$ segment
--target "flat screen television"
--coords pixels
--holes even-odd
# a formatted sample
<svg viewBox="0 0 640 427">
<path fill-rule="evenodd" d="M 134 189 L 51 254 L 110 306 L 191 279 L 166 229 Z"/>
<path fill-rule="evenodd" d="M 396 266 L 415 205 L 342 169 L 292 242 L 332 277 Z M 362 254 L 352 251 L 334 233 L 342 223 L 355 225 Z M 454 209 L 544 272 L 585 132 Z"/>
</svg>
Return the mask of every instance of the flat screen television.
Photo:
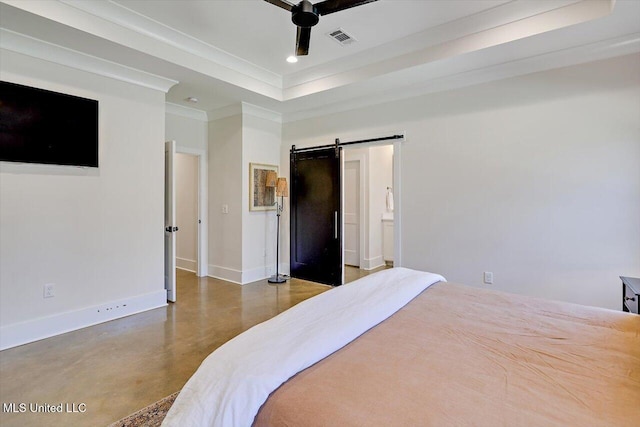
<svg viewBox="0 0 640 427">
<path fill-rule="evenodd" d="M 0 161 L 48 164 L 67 165 L 86 167 L 98 167 L 98 101 L 26 86 L 0 80 Z"/>
</svg>

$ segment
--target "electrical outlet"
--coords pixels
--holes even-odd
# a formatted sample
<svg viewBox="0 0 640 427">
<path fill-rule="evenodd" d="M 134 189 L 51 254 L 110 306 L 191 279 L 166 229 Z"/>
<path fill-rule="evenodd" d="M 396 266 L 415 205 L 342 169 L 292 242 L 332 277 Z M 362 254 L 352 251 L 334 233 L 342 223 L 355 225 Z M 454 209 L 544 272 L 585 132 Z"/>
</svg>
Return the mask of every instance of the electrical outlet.
<svg viewBox="0 0 640 427">
<path fill-rule="evenodd" d="M 484 283 L 487 284 L 492 284 L 493 282 L 493 273 L 491 272 L 484 272 Z"/>
<path fill-rule="evenodd" d="M 50 298 L 55 296 L 55 284 L 51 283 L 49 283 L 44 285 L 43 290 L 43 297 L 46 298 Z"/>
</svg>

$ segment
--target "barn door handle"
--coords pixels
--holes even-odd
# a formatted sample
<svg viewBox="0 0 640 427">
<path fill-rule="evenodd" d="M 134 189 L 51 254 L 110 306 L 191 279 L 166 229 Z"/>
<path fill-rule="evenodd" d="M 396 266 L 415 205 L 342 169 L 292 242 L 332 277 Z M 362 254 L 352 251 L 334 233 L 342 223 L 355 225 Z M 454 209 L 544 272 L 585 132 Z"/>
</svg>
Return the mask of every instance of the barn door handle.
<svg viewBox="0 0 640 427">
<path fill-rule="evenodd" d="M 338 223 L 337 225 L 338 217 L 338 212 L 336 211 L 334 211 L 334 239 L 338 239 Z"/>
</svg>

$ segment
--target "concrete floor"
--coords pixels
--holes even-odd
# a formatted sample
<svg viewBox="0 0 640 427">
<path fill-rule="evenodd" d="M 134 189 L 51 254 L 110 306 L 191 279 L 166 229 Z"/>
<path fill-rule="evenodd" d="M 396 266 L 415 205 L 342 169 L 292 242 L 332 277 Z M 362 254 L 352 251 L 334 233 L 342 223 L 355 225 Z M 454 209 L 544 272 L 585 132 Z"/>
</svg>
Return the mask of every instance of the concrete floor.
<svg viewBox="0 0 640 427">
<path fill-rule="evenodd" d="M 0 422 L 2 426 L 105 426 L 180 389 L 197 368 L 205 357 L 222 344 L 247 329 L 274 316 L 301 301 L 332 288 L 327 286 L 295 279 L 280 285 L 269 284 L 265 280 L 242 286 L 212 278 L 198 278 L 192 273 L 178 270 L 178 302 L 164 307 L 32 343 L 0 352 Z M 30 413 L 30 403 L 36 404 L 63 405 L 63 409 L 78 410 L 86 408 L 85 412 L 57 413 Z M 346 283 L 371 273 L 348 266 L 345 276 Z M 11 412 L 4 406 L 10 403 L 26 403 L 26 412 Z"/>
</svg>

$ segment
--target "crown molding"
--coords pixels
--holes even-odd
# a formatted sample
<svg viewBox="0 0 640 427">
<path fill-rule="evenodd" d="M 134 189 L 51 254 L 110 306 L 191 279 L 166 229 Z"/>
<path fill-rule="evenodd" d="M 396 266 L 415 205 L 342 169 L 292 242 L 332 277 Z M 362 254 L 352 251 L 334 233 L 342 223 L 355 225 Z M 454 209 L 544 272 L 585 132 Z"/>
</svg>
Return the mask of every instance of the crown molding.
<svg viewBox="0 0 640 427">
<path fill-rule="evenodd" d="M 610 14 L 616 0 L 551 0 L 543 2 L 512 1 L 461 19 L 441 25 L 350 57 L 306 69 L 284 77 L 254 64 L 112 1 L 63 0 L 37 1 L 3 0 L 7 4 L 88 33 L 142 52 L 278 101 L 290 101 L 371 80 L 412 68 L 485 49 L 595 19 Z"/>
<path fill-rule="evenodd" d="M 597 22 L 612 21 L 608 18 L 594 19 L 610 13 L 616 0 L 551 0 L 547 2 L 512 1 L 428 30 L 342 60 L 339 66 L 329 63 L 286 76 L 283 84 L 282 77 L 232 55 L 111 1 L 52 0 L 46 1 L 0 0 L 4 3 L 111 42 L 119 44 L 253 93 L 279 102 L 277 107 L 283 114 L 245 103 L 231 105 L 204 113 L 185 112 L 178 103 L 167 107 L 167 113 L 202 119 L 205 113 L 208 121 L 244 114 L 270 120 L 288 122 L 476 84 L 499 79 L 623 54 L 615 51 L 637 51 L 637 41 L 632 36 L 617 47 L 606 43 L 587 45 L 593 38 L 585 37 L 574 43 L 586 43 L 581 47 L 571 48 L 563 42 L 568 37 L 547 37 L 552 33 L 558 33 L 557 29 L 592 20 L 587 26 L 599 34 L 614 36 L 615 32 L 604 32 Z M 8 30 L 0 32 L 0 47 L 86 71 L 167 92 L 177 82 Z M 612 23 L 618 24 L 627 22 L 621 16 L 632 17 L 637 10 L 618 2 Z M 546 52 L 535 43 L 544 44 L 544 40 L 557 40 L 556 52 L 535 56 L 534 52 Z M 262 103 L 260 96 L 241 96 L 253 102 Z M 513 49 L 521 43 L 527 43 L 522 51 L 523 56 Z M 600 45 L 603 50 L 597 51 L 586 47 Z M 425 79 L 419 81 L 416 71 Z"/>
<path fill-rule="evenodd" d="M 543 2 L 537 1 L 511 1 L 489 9 L 445 23 L 385 44 L 364 51 L 359 53 L 287 74 L 283 77 L 284 81 L 284 89 L 309 83 L 327 77 L 362 68 L 372 64 L 410 54 L 457 39 L 484 31 L 575 3 L 580 0 L 547 0 Z"/>
<path fill-rule="evenodd" d="M 170 63 L 196 71 L 202 74 L 276 100 L 282 100 L 282 80 L 280 76 L 180 32 L 172 29 L 110 1 L 53 0 L 43 1 L 2 0 L 2 2 L 19 9 L 117 44 L 142 52 Z"/>
<path fill-rule="evenodd" d="M 183 117 L 193 119 L 200 121 L 207 122 L 208 118 L 207 112 L 200 110 L 173 103 L 167 102 L 165 104 L 165 113 Z"/>
<path fill-rule="evenodd" d="M 430 63 L 455 57 L 493 47 L 603 17 L 611 13 L 615 0 L 597 1 L 582 0 L 568 3 L 564 1 L 550 3 L 554 8 L 537 13 L 530 7 L 527 12 L 535 14 L 517 19 L 500 17 L 500 25 L 490 26 L 484 23 L 485 29 L 451 39 L 452 34 L 447 33 L 448 40 L 409 52 L 367 64 L 354 69 L 334 73 L 330 75 L 322 74 L 313 80 L 309 80 L 296 84 L 300 80 L 286 79 L 286 84 L 283 90 L 283 100 L 287 101 L 386 75 Z M 562 3 L 561 7 L 554 7 Z"/>
<path fill-rule="evenodd" d="M 230 105 L 213 110 L 207 112 L 208 119 L 212 121 L 234 116 L 239 115 L 247 115 L 264 119 L 280 123 L 282 123 L 282 114 L 278 112 L 271 110 L 253 104 L 242 102 L 241 103 Z"/>
<path fill-rule="evenodd" d="M 292 100 L 439 60 L 471 52 L 592 19 L 610 13 L 614 0 L 593 1 L 585 0 L 551 0 L 543 2 L 531 2 L 513 1 L 373 49 L 368 50 L 352 57 L 306 69 L 294 74 L 282 76 L 152 19 L 113 1 L 51 0 L 46 2 L 3 0 L 7 4 L 140 51 L 278 101 Z"/>
<path fill-rule="evenodd" d="M 438 77 L 407 87 L 393 89 L 363 97 L 323 105 L 319 108 L 299 109 L 294 112 L 283 113 L 283 123 L 289 123 L 366 107 L 442 92 L 543 71 L 576 65 L 640 52 L 640 33 L 634 33 L 594 43 L 593 43 L 524 58 Z"/>
<path fill-rule="evenodd" d="M 242 110 L 242 114 L 277 122 L 282 124 L 282 114 L 278 112 L 244 102 L 241 103 Z"/>
<path fill-rule="evenodd" d="M 178 81 L 152 74 L 70 49 L 8 30 L 0 28 L 0 48 L 83 71 L 167 93 L 171 87 L 178 83 Z"/>
<path fill-rule="evenodd" d="M 278 88 L 282 88 L 282 76 L 229 53 L 212 45 L 145 16 L 120 4 L 110 1 L 62 0 L 57 1 L 135 32 L 152 38 L 161 43 L 170 45 L 179 49 L 216 63 L 240 73 L 244 74 Z"/>
</svg>

